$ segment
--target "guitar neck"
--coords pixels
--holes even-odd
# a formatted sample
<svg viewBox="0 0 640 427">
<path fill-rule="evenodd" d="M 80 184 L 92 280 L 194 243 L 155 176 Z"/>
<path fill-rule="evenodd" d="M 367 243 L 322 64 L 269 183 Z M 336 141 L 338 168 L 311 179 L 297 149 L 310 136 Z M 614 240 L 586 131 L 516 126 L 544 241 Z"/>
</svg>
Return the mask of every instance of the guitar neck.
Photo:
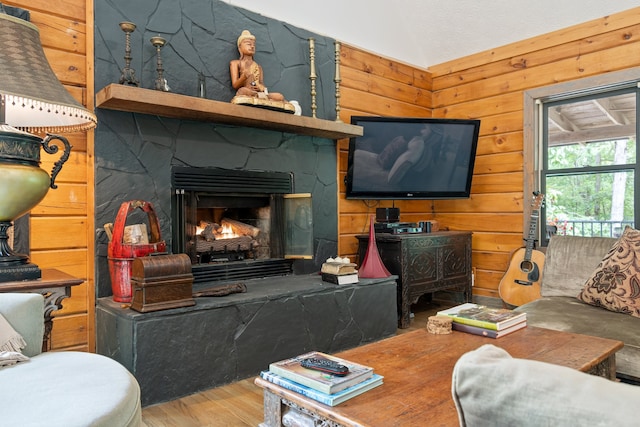
<svg viewBox="0 0 640 427">
<path fill-rule="evenodd" d="M 537 223 L 539 216 L 538 211 L 533 211 L 530 218 L 529 227 L 529 231 L 528 236 L 525 240 L 525 260 L 530 260 L 531 258 L 532 252 L 534 248 L 537 228 Z"/>
</svg>

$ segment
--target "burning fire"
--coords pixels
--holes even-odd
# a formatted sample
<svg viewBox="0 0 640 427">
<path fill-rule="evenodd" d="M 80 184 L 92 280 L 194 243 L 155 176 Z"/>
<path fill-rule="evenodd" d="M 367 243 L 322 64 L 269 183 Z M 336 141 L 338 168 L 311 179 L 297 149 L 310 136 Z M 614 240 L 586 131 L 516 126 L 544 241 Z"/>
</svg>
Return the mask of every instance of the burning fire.
<svg viewBox="0 0 640 427">
<path fill-rule="evenodd" d="M 242 236 L 240 234 L 236 233 L 232 225 L 227 224 L 223 224 L 220 226 L 216 224 L 216 228 L 213 232 L 213 235 L 217 241 L 217 239 L 228 239 L 240 237 Z M 196 226 L 196 235 L 202 235 L 206 228 L 201 226 Z"/>
<path fill-rule="evenodd" d="M 235 238 L 240 236 L 238 234 L 234 232 L 233 228 L 229 225 L 223 224 L 222 227 L 220 234 L 219 232 L 220 237 L 218 238 L 224 238 L 222 239 L 229 238 Z"/>
</svg>

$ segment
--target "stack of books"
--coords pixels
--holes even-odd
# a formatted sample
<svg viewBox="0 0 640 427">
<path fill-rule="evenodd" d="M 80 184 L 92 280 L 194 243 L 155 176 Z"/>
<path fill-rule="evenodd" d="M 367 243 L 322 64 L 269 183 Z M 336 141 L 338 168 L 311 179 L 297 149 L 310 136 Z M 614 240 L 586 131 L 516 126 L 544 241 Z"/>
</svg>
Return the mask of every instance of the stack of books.
<svg viewBox="0 0 640 427">
<path fill-rule="evenodd" d="M 340 285 L 347 284 L 358 283 L 358 273 L 356 269 L 357 265 L 354 263 L 349 262 L 349 258 L 341 258 L 330 258 L 325 262 L 323 264 L 321 268 L 321 275 L 323 281 Z"/>
<path fill-rule="evenodd" d="M 448 309 L 439 311 L 436 315 L 449 316 L 452 320 L 452 329 L 477 335 L 480 335 L 492 338 L 499 338 L 526 327 L 526 313 L 503 308 L 493 308 L 471 303 L 466 303 Z"/>
<path fill-rule="evenodd" d="M 292 358 L 270 364 L 268 371 L 263 371 L 259 374 L 263 379 L 327 405 L 334 406 L 383 384 L 383 377 L 375 373 L 372 367 L 354 363 L 337 357 L 314 351 Z M 303 367 L 300 361 L 311 358 L 321 358 L 331 360 L 348 367 L 349 371 L 345 376 L 338 376 Z"/>
</svg>

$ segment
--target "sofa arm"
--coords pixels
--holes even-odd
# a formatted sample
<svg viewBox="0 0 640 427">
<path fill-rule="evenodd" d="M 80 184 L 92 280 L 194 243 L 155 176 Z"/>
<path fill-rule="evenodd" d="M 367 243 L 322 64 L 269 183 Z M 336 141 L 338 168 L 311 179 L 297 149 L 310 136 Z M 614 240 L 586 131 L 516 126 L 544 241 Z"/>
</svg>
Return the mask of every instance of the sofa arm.
<svg viewBox="0 0 640 427">
<path fill-rule="evenodd" d="M 640 387 L 616 382 L 565 367 L 538 361 L 513 358 L 503 349 L 490 344 L 486 344 L 463 355 L 455 364 L 452 380 L 452 393 L 461 426 L 466 427 L 493 425 L 526 427 L 551 426 L 622 426 L 637 425 L 638 420 L 636 403 L 640 400 Z"/>
<path fill-rule="evenodd" d="M 0 293 L 0 313 L 23 338 L 28 345 L 22 351 L 26 356 L 31 357 L 35 356 L 41 353 L 44 333 L 44 298 L 41 294 L 33 293 Z"/>
</svg>

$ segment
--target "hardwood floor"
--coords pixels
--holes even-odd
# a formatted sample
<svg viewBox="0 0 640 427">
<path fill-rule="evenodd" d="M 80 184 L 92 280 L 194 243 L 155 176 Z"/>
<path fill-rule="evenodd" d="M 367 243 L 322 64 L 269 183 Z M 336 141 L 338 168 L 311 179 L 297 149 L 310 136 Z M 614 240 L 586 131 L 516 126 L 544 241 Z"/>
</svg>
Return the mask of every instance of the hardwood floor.
<svg viewBox="0 0 640 427">
<path fill-rule="evenodd" d="M 142 413 L 143 427 L 229 427 L 258 426 L 263 420 L 263 398 L 262 389 L 253 384 L 253 377 L 227 385 L 208 390 L 168 402 L 144 407 Z M 397 333 L 401 334 L 426 326 L 427 319 L 437 311 L 453 305 L 453 303 L 420 301 L 411 307 L 414 314 L 409 329 L 398 329 Z"/>
</svg>

